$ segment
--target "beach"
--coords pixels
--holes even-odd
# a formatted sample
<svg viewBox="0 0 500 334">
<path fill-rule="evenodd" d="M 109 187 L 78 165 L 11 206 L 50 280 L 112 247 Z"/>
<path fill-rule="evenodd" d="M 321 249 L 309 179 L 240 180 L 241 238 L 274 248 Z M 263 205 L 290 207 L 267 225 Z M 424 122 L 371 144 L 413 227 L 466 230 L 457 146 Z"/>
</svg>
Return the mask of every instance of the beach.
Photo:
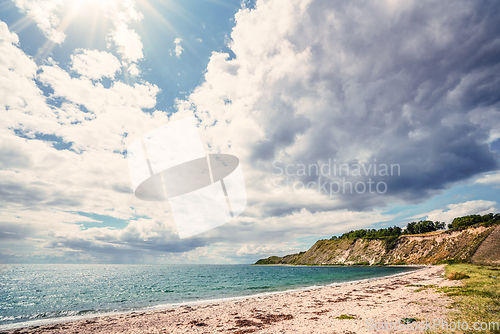
<svg viewBox="0 0 500 334">
<path fill-rule="evenodd" d="M 375 325 L 380 329 L 384 322 L 389 323 L 399 322 L 401 318 L 413 318 L 417 320 L 431 322 L 435 319 L 445 319 L 451 300 L 442 293 L 435 293 L 434 288 L 459 284 L 443 277 L 444 266 L 430 266 L 417 271 L 388 277 L 315 288 L 305 289 L 238 299 L 194 305 L 187 305 L 168 309 L 128 313 L 46 325 L 9 330 L 1 333 L 168 333 L 347 333 L 372 333 Z M 415 333 L 415 330 L 407 329 L 397 331 Z M 391 331 L 379 331 L 386 333 Z"/>
</svg>

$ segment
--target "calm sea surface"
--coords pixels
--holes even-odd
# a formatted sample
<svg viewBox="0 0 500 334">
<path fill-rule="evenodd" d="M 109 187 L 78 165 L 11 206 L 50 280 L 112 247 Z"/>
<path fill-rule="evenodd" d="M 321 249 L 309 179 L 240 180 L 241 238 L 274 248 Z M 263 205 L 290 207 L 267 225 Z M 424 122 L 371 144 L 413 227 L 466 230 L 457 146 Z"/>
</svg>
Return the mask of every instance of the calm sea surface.
<svg viewBox="0 0 500 334">
<path fill-rule="evenodd" d="M 239 297 L 286 290 L 366 279 L 397 274 L 416 269 L 404 267 L 299 267 L 277 266 L 225 265 L 0 265 L 0 329 L 5 329 L 51 322 L 76 319 L 104 313 L 129 311 L 155 307 L 166 307 L 214 299 Z"/>
</svg>

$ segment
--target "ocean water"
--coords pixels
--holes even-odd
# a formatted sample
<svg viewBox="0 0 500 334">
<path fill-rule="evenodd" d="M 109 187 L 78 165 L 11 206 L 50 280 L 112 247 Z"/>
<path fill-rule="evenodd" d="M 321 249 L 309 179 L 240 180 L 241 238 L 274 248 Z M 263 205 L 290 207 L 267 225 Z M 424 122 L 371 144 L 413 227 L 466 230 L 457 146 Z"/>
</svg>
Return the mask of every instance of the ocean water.
<svg viewBox="0 0 500 334">
<path fill-rule="evenodd" d="M 239 297 L 316 286 L 387 276 L 414 270 L 416 268 L 400 267 L 307 267 L 232 265 L 0 265 L 0 329 L 6 329 L 81 318 L 102 314 L 172 306 L 209 300 Z"/>
</svg>

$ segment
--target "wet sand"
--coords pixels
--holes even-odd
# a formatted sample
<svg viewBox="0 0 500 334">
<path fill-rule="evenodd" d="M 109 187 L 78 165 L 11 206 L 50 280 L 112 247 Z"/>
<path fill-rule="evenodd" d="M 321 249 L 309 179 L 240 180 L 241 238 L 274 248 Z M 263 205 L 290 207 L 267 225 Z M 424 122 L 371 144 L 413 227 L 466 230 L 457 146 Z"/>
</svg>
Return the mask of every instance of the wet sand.
<svg viewBox="0 0 500 334">
<path fill-rule="evenodd" d="M 235 334 L 252 333 L 374 333 L 370 324 L 398 321 L 403 318 L 414 318 L 421 321 L 445 318 L 445 314 L 450 311 L 451 300 L 443 294 L 424 286 L 431 285 L 438 287 L 457 285 L 456 281 L 448 281 L 442 276 L 444 272 L 443 266 L 431 266 L 422 270 L 396 276 L 332 286 L 248 298 L 193 306 L 181 306 L 176 308 L 99 317 L 76 321 L 10 330 L 2 333 L 162 333 L 231 333 Z M 398 330 L 397 333 L 412 333 L 424 331 L 404 331 Z M 395 332 L 384 330 L 377 333 L 386 333 Z"/>
</svg>

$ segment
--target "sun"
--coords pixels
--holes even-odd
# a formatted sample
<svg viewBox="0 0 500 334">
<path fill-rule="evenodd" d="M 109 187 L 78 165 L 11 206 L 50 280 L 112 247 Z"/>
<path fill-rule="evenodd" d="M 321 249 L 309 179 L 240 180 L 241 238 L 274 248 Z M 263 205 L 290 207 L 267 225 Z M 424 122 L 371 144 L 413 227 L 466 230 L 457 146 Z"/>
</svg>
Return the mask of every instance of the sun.
<svg viewBox="0 0 500 334">
<path fill-rule="evenodd" d="M 120 0 L 66 0 L 61 3 L 60 12 L 62 13 L 57 30 L 64 33 L 75 20 L 75 18 L 82 17 L 82 14 L 88 17 L 88 23 L 85 28 L 86 32 L 89 36 L 88 40 L 90 44 L 95 39 L 100 24 L 99 20 L 105 20 L 109 19 L 109 14 L 116 10 L 119 5 Z M 39 63 L 46 59 L 50 54 L 54 48 L 58 44 L 49 38 L 40 49 L 35 57 L 35 61 Z"/>
</svg>

